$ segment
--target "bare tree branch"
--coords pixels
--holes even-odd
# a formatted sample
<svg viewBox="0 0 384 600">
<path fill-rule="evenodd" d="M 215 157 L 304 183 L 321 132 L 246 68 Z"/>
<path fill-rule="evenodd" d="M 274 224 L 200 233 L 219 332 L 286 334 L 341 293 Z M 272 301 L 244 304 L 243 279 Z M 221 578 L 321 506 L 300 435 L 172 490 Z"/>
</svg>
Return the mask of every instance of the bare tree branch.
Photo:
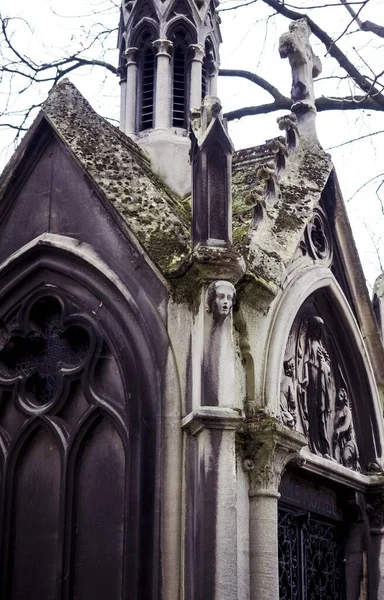
<svg viewBox="0 0 384 600">
<path fill-rule="evenodd" d="M 269 82 L 263 78 L 254 73 L 245 70 L 235 69 L 219 69 L 219 76 L 232 77 L 237 77 L 244 78 L 250 81 L 266 91 L 278 102 L 283 102 L 287 101 L 292 104 L 291 100 L 283 95 L 278 89 Z"/>
<path fill-rule="evenodd" d="M 325 148 L 325 151 L 328 151 L 340 148 L 355 142 L 365 139 L 384 133 L 384 130 L 379 130 L 381 131 L 377 131 L 373 132 L 360 136 L 351 139 L 331 147 Z"/>
<path fill-rule="evenodd" d="M 351 7 L 351 3 L 346 0 L 340 0 L 359 27 L 360 30 L 372 33 L 379 37 L 384 38 L 384 27 L 368 20 L 364 21 L 361 20 L 358 15 Z"/>
</svg>

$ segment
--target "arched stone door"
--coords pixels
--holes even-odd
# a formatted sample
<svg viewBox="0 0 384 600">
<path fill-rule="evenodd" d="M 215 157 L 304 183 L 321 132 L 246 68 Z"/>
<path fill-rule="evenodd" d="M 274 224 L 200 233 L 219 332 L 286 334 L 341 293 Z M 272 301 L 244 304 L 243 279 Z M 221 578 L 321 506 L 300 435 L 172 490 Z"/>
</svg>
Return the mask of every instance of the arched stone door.
<svg viewBox="0 0 384 600">
<path fill-rule="evenodd" d="M 43 256 L 29 256 L 3 274 L 2 296 L 0 300 L 0 358 L 1 562 L 1 597 L 8 600 L 120 600 L 128 598 L 157 598 L 156 552 L 157 544 L 156 501 L 156 461 L 158 396 L 156 371 L 139 313 L 115 287 L 82 261 L 48 252 Z"/>
</svg>

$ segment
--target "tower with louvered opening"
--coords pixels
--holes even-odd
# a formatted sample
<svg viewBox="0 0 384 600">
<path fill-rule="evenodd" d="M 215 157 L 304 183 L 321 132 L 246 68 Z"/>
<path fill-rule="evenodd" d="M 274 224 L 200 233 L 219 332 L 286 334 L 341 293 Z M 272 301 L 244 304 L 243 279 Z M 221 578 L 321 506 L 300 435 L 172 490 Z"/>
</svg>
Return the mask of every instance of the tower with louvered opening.
<svg viewBox="0 0 384 600">
<path fill-rule="evenodd" d="M 219 55 L 218 51 L 221 40 L 217 10 L 218 0 L 123 0 L 119 32 L 119 71 L 121 87 L 121 107 L 120 128 L 147 152 L 154 168 L 172 189 L 182 196 L 190 193 L 191 183 L 189 157 L 190 144 L 188 134 L 191 109 L 199 109 L 205 96 L 216 96 Z"/>
</svg>

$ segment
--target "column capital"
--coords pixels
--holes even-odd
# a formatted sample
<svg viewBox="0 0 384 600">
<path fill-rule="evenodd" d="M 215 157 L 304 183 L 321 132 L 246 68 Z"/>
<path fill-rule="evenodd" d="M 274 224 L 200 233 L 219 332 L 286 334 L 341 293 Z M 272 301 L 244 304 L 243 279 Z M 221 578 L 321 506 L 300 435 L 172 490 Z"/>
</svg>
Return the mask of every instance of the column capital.
<svg viewBox="0 0 384 600">
<path fill-rule="evenodd" d="M 152 44 L 156 51 L 156 55 L 159 56 L 165 56 L 169 59 L 173 47 L 173 43 L 169 40 L 160 38 L 160 39 L 153 41 Z"/>
<path fill-rule="evenodd" d="M 193 61 L 197 61 L 202 63 L 205 55 L 205 51 L 204 47 L 200 44 L 191 44 L 189 47 L 190 54 L 192 62 Z"/>
<path fill-rule="evenodd" d="M 300 450 L 306 445 L 307 441 L 303 435 L 284 426 L 272 417 L 265 415 L 259 421 L 246 423 L 238 430 L 238 442 L 243 460 L 243 468 L 249 478 L 249 497 L 268 496 L 279 498 L 278 488 L 284 471 L 288 463 L 295 462 L 301 464 L 305 461 L 300 456 Z"/>
<path fill-rule="evenodd" d="M 124 52 L 124 55 L 126 59 L 126 62 L 127 66 L 131 64 L 137 64 L 138 60 L 138 55 L 139 49 L 136 47 L 129 47 L 131 48 L 127 48 Z"/>
<path fill-rule="evenodd" d="M 216 76 L 218 74 L 220 66 L 219 62 L 213 60 L 209 62 L 208 68 L 209 76 L 212 77 Z"/>
</svg>

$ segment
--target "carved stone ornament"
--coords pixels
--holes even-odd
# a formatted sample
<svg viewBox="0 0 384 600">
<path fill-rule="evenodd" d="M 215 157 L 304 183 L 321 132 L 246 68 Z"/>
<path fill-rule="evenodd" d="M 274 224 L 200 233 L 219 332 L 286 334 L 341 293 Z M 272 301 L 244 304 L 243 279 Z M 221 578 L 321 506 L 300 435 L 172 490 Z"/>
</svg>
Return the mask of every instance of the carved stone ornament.
<svg viewBox="0 0 384 600">
<path fill-rule="evenodd" d="M 314 212 L 311 220 L 306 227 L 304 234 L 299 244 L 294 258 L 294 262 L 303 257 L 308 257 L 313 260 L 320 261 L 327 266 L 331 266 L 333 259 L 333 251 L 332 240 L 327 219 L 321 208 L 318 207 Z"/>
<path fill-rule="evenodd" d="M 136 47 L 129 47 L 131 48 L 127 48 L 124 52 L 124 56 L 126 57 L 126 64 L 127 66 L 131 64 L 137 64 L 138 60 L 138 55 L 139 49 Z"/>
<path fill-rule="evenodd" d="M 205 55 L 205 51 L 204 47 L 200 44 L 192 44 L 189 46 L 190 56 L 191 60 L 202 63 Z"/>
<path fill-rule="evenodd" d="M 170 40 L 166 39 L 159 39 L 154 41 L 153 40 L 152 44 L 155 49 L 157 57 L 158 56 L 164 56 L 168 58 L 170 58 L 173 46 L 173 44 Z"/>
<path fill-rule="evenodd" d="M 223 280 L 211 282 L 208 288 L 207 295 L 207 312 L 212 313 L 214 322 L 221 323 L 225 320 L 227 316 L 231 314 L 236 298 L 236 289 L 231 282 Z"/>
<path fill-rule="evenodd" d="M 238 431 L 238 441 L 243 459 L 243 470 L 248 474 L 250 485 L 249 493 L 250 497 L 265 495 L 279 497 L 278 491 L 282 475 L 288 463 L 303 464 L 304 460 L 300 455 L 300 450 L 306 444 L 303 436 L 293 431 L 288 433 L 280 426 L 276 420 L 265 415 L 265 418 L 254 422 L 248 422 Z"/>
<path fill-rule="evenodd" d="M 277 137 L 279 138 L 274 138 L 266 141 L 266 145 L 268 150 L 273 153 L 274 157 L 274 161 L 278 172 L 283 169 L 284 169 L 286 165 L 286 161 L 288 157 L 287 143 L 285 138 L 281 136 Z"/>
<path fill-rule="evenodd" d="M 282 422 L 288 427 L 301 430 L 308 439 L 309 448 L 313 453 L 334 461 L 354 470 L 360 471 L 359 456 L 354 427 L 352 409 L 343 369 L 336 356 L 331 336 L 326 330 L 323 319 L 317 315 L 305 314 L 293 325 L 287 344 L 283 366 L 280 390 L 280 414 Z"/>
<path fill-rule="evenodd" d="M 300 136 L 297 121 L 297 117 L 295 113 L 290 113 L 289 115 L 285 115 L 277 118 L 279 129 L 286 132 L 286 144 L 288 149 L 292 149 L 296 147 Z"/>
</svg>

